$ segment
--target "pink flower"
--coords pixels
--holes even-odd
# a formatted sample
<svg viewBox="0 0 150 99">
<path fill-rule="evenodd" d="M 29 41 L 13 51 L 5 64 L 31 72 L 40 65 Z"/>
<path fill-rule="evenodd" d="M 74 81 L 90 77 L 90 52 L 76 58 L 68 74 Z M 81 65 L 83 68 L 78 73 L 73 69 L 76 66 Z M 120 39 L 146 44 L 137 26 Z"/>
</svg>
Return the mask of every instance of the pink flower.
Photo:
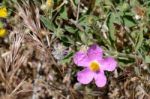
<svg viewBox="0 0 150 99">
<path fill-rule="evenodd" d="M 78 72 L 77 75 L 77 79 L 80 83 L 84 84 L 88 84 L 94 79 L 96 84 L 98 87 L 102 87 L 105 86 L 106 82 L 107 82 L 106 77 L 104 73 L 105 69 L 107 71 L 111 71 L 115 70 L 115 69 L 117 65 L 117 63 L 114 58 L 111 57 L 103 58 L 103 52 L 102 48 L 95 44 L 91 46 L 90 47 L 86 52 L 80 51 L 75 54 L 73 58 L 74 62 L 76 65 L 84 67 L 84 69 L 83 70 Z"/>
</svg>

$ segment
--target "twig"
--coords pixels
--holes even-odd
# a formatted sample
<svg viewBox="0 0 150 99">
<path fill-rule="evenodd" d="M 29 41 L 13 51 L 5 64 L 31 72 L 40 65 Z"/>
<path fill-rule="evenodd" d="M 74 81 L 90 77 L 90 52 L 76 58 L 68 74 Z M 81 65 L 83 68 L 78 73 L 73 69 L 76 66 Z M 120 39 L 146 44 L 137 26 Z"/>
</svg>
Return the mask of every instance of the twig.
<svg viewBox="0 0 150 99">
<path fill-rule="evenodd" d="M 78 23 L 79 16 L 80 10 L 80 0 L 78 0 L 78 4 L 77 13 L 76 19 L 76 23 Z"/>
<path fill-rule="evenodd" d="M 72 6 L 74 11 L 75 11 L 76 7 L 73 0 L 70 0 Z"/>
<path fill-rule="evenodd" d="M 50 41 L 48 35 L 46 35 L 46 39 L 49 47 L 50 47 Z"/>
<path fill-rule="evenodd" d="M 83 27 L 80 26 L 77 22 L 72 19 L 69 20 L 69 21 L 76 26 L 79 30 L 84 31 Z"/>
<path fill-rule="evenodd" d="M 13 96 L 20 87 L 24 84 L 25 78 L 19 83 L 19 84 L 11 93 L 9 96 Z"/>
<path fill-rule="evenodd" d="M 55 9 L 52 11 L 54 12 L 58 10 L 63 6 L 67 3 L 65 2 L 69 2 L 67 0 L 63 0 L 63 2 Z"/>
<path fill-rule="evenodd" d="M 34 81 L 33 88 L 33 92 L 32 99 L 38 99 L 37 92 L 37 83 L 39 79 L 39 75 L 40 77 L 39 72 L 39 71 L 41 67 L 41 63 L 39 63 L 37 67 L 37 73 L 36 77 Z"/>
</svg>

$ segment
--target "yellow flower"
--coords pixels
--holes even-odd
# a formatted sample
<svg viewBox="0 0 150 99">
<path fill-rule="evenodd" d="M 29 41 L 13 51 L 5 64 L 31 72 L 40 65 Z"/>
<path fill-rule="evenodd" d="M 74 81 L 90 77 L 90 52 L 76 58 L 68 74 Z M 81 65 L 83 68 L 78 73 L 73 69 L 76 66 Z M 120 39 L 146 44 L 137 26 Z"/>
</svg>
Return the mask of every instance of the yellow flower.
<svg viewBox="0 0 150 99">
<path fill-rule="evenodd" d="M 1 18 L 5 18 L 9 15 L 8 14 L 6 7 L 0 7 L 0 16 Z"/>
<path fill-rule="evenodd" d="M 6 37 L 4 36 L 8 33 L 6 33 L 6 29 L 2 28 L 0 28 L 0 37 Z"/>
</svg>

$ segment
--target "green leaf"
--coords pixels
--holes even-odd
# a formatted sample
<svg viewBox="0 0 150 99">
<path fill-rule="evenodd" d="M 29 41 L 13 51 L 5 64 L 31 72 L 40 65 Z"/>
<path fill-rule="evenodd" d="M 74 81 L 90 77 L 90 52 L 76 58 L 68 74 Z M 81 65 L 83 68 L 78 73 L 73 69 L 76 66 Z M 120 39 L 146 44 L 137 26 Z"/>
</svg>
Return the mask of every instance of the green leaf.
<svg viewBox="0 0 150 99">
<path fill-rule="evenodd" d="M 4 27 L 3 26 L 3 24 L 0 20 L 0 28 Z"/>
<path fill-rule="evenodd" d="M 123 2 L 125 3 L 121 3 L 117 8 L 121 11 L 124 12 L 130 9 L 130 7 L 128 3 L 127 2 Z"/>
<path fill-rule="evenodd" d="M 87 44 L 87 35 L 83 32 L 79 32 L 79 34 L 81 41 L 85 44 Z"/>
<path fill-rule="evenodd" d="M 131 6 L 135 6 L 136 4 L 136 7 L 139 3 L 138 0 L 131 0 L 130 5 Z"/>
<path fill-rule="evenodd" d="M 101 1 L 100 0 L 96 0 L 95 2 L 96 6 L 100 6 L 99 5 Z"/>
<path fill-rule="evenodd" d="M 78 30 L 70 26 L 65 25 L 65 30 L 71 33 L 74 33 Z"/>
<path fill-rule="evenodd" d="M 91 15 L 83 15 L 85 16 L 81 16 L 79 19 L 79 24 L 82 26 L 86 26 L 84 27 L 89 26 L 90 26 L 97 21 L 98 21 L 98 17 Z"/>
<path fill-rule="evenodd" d="M 69 46 L 70 44 L 74 44 L 73 39 L 70 37 L 63 35 L 65 36 L 62 36 L 60 40 L 61 40 L 61 41 L 65 46 Z"/>
<path fill-rule="evenodd" d="M 68 18 L 66 6 L 62 7 L 62 9 L 60 11 L 60 17 L 63 19 L 67 20 Z"/>
<path fill-rule="evenodd" d="M 123 21 L 125 26 L 130 27 L 132 27 L 136 25 L 135 21 L 133 20 L 132 16 L 125 16 L 127 17 L 123 17 Z"/>
<path fill-rule="evenodd" d="M 43 16 L 41 16 L 40 19 L 42 21 L 46 28 L 52 31 L 54 31 L 55 27 L 53 23 L 52 24 L 51 20 Z"/>
<path fill-rule="evenodd" d="M 64 60 L 68 59 L 72 57 L 74 53 L 72 52 L 70 52 L 70 53 L 66 55 L 63 59 Z"/>
<path fill-rule="evenodd" d="M 150 56 L 145 56 L 145 63 L 150 63 Z"/>
<path fill-rule="evenodd" d="M 105 5 L 110 6 L 114 5 L 112 4 L 111 0 L 104 0 L 105 4 Z M 99 1 L 101 0 L 97 0 Z"/>
<path fill-rule="evenodd" d="M 115 14 L 113 13 L 111 13 L 108 18 L 108 22 L 107 22 L 109 30 L 110 37 L 114 42 L 116 39 L 115 32 L 115 28 L 114 24 L 115 20 Z"/>
<path fill-rule="evenodd" d="M 72 52 L 71 52 L 67 54 L 61 61 L 62 64 L 69 63 L 70 63 L 72 57 L 74 53 Z"/>
<path fill-rule="evenodd" d="M 61 38 L 63 36 L 64 30 L 62 28 L 58 27 L 58 28 L 54 30 L 54 33 L 57 38 Z"/>
<path fill-rule="evenodd" d="M 143 39 L 143 34 L 144 33 L 140 32 L 138 33 L 138 37 L 135 48 L 135 51 L 139 51 L 138 50 L 141 46 L 143 42 L 144 37 Z"/>
</svg>

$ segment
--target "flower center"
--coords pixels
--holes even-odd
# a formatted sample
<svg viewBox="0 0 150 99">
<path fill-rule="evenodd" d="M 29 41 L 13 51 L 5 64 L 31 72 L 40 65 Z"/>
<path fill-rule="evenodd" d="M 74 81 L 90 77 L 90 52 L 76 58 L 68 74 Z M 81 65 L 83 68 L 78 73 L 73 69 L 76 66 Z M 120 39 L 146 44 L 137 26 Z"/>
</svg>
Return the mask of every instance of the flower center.
<svg viewBox="0 0 150 99">
<path fill-rule="evenodd" d="M 90 64 L 90 70 L 95 71 L 93 72 L 99 71 L 100 67 L 98 62 L 96 61 L 92 61 Z"/>
</svg>

